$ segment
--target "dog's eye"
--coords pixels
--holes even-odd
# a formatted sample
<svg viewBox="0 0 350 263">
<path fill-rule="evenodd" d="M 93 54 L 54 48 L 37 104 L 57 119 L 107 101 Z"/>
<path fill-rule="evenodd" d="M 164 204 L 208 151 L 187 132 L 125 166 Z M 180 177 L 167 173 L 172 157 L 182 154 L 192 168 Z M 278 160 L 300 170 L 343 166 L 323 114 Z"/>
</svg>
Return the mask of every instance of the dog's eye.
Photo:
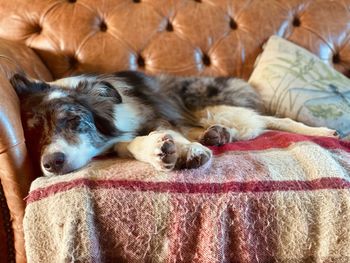
<svg viewBox="0 0 350 263">
<path fill-rule="evenodd" d="M 76 117 L 71 117 L 67 119 L 66 120 L 66 127 L 70 129 L 71 130 L 81 132 L 87 132 L 93 128 L 92 125 L 92 124 L 89 119 L 88 116 L 74 116 Z"/>
<path fill-rule="evenodd" d="M 81 120 L 80 116 L 70 116 L 72 117 L 68 117 L 66 120 L 66 122 L 71 129 L 77 129 L 79 127 Z"/>
<path fill-rule="evenodd" d="M 67 122 L 75 122 L 80 121 L 80 116 L 71 116 L 67 118 Z"/>
</svg>

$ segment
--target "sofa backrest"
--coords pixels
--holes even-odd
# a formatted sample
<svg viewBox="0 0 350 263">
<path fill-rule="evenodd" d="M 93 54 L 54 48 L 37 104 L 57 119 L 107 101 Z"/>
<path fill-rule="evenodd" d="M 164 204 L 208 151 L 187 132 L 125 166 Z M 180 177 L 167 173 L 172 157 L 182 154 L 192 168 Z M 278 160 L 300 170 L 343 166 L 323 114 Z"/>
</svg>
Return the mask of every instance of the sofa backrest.
<svg viewBox="0 0 350 263">
<path fill-rule="evenodd" d="M 262 50 L 263 43 L 273 34 L 282 36 L 310 50 L 345 74 L 350 75 L 350 38 L 349 34 L 350 8 L 349 0 L 219 0 L 32 0 L 28 1 L 18 0 L 0 0 L 0 37 L 23 42 L 36 51 L 50 70 L 55 78 L 85 72 L 110 72 L 127 69 L 142 70 L 152 74 L 163 72 L 181 75 L 232 75 L 247 79 L 252 71 L 255 59 Z"/>
</svg>

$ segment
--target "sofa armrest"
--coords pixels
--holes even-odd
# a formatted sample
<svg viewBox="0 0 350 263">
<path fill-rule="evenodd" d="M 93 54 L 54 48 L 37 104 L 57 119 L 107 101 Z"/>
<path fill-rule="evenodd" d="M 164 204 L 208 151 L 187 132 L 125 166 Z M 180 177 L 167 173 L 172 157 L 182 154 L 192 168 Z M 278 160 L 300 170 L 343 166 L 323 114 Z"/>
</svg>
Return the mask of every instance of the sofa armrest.
<svg viewBox="0 0 350 263">
<path fill-rule="evenodd" d="M 0 39 L 0 180 L 4 194 L 3 202 L 7 204 L 0 207 L 8 207 L 13 233 L 10 233 L 9 229 L 6 231 L 0 231 L 0 233 L 7 233 L 4 239 L 8 241 L 13 237 L 14 243 L 14 254 L 12 251 L 10 242 L 7 242 L 8 255 L 0 255 L 0 258 L 7 257 L 9 262 L 14 255 L 16 262 L 25 262 L 24 242 L 22 222 L 25 204 L 23 199 L 27 195 L 31 181 L 33 180 L 35 176 L 32 171 L 25 144 L 24 136 L 20 116 L 19 101 L 15 92 L 8 80 L 11 75 L 19 71 L 24 72 L 32 77 L 47 80 L 51 80 L 51 74 L 41 60 L 34 51 L 24 45 L 18 43 Z M 10 222 L 5 222 L 3 217 L 1 228 L 8 227 Z M 0 237 L 1 241 L 4 240 Z"/>
</svg>

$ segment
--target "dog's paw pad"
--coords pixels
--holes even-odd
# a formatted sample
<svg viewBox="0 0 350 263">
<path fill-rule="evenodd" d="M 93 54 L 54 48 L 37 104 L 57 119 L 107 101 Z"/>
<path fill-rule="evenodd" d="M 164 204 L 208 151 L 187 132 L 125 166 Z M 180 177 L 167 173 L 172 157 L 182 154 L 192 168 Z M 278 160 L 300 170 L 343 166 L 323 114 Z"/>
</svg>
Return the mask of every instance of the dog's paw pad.
<svg viewBox="0 0 350 263">
<path fill-rule="evenodd" d="M 157 145 L 156 154 L 158 161 L 159 159 L 158 165 L 158 169 L 161 170 L 172 170 L 176 164 L 177 156 L 176 146 L 174 141 L 171 135 L 165 134 L 159 138 Z"/>
<path fill-rule="evenodd" d="M 173 138 L 163 138 L 162 143 L 160 147 L 160 153 L 158 153 L 158 155 L 162 161 L 163 162 L 169 164 L 173 163 L 175 162 L 177 157 L 176 152 L 176 147 L 174 141 L 171 139 Z"/>
<path fill-rule="evenodd" d="M 211 151 L 209 149 L 202 145 L 198 143 L 191 143 L 188 148 L 187 152 L 183 154 L 183 156 L 182 157 L 178 159 L 177 167 L 180 168 L 192 169 L 201 167 L 205 164 L 211 159 L 212 155 Z"/>
<path fill-rule="evenodd" d="M 206 154 L 204 153 L 202 153 L 198 155 L 194 155 L 188 158 L 187 157 L 185 168 L 190 169 L 192 169 L 200 167 L 209 161 L 210 157 Z"/>
<path fill-rule="evenodd" d="M 225 144 L 231 142 L 231 138 L 229 130 L 225 127 L 220 125 L 214 125 L 210 127 L 204 132 L 200 141 L 202 144 L 210 146 L 217 146 Z"/>
</svg>

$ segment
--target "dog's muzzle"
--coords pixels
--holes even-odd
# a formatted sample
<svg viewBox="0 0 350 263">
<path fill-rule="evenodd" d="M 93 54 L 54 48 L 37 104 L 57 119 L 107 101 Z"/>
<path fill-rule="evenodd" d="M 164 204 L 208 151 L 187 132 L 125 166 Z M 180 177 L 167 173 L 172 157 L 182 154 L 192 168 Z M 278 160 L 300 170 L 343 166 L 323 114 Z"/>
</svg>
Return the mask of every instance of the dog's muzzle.
<svg viewBox="0 0 350 263">
<path fill-rule="evenodd" d="M 63 170 L 66 158 L 65 154 L 61 152 L 53 152 L 55 153 L 48 154 L 44 156 L 42 161 L 43 167 L 47 172 L 55 174 L 60 174 L 62 171 Z"/>
</svg>

